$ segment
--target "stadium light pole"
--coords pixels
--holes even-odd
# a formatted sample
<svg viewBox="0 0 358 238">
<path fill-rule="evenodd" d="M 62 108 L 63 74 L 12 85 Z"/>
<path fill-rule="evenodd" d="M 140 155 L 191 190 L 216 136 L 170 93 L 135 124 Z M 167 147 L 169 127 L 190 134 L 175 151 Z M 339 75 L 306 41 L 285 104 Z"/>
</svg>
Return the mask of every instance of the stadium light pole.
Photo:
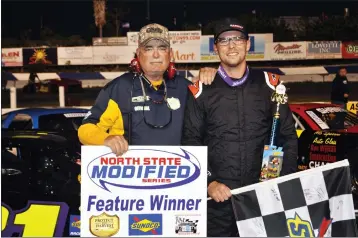
<svg viewBox="0 0 358 238">
<path fill-rule="evenodd" d="M 349 17 L 349 8 L 344 8 L 344 15 L 345 19 L 347 17 Z"/>
</svg>

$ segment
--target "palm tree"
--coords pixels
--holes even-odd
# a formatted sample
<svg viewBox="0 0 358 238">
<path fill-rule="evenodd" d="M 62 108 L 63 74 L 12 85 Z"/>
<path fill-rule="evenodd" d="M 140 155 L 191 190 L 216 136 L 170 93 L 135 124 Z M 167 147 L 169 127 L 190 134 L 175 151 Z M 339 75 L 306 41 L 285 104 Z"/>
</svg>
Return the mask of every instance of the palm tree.
<svg viewBox="0 0 358 238">
<path fill-rule="evenodd" d="M 93 0 L 93 5 L 95 21 L 96 26 L 99 28 L 99 34 L 102 39 L 102 29 L 105 24 L 106 24 L 106 0 Z"/>
</svg>

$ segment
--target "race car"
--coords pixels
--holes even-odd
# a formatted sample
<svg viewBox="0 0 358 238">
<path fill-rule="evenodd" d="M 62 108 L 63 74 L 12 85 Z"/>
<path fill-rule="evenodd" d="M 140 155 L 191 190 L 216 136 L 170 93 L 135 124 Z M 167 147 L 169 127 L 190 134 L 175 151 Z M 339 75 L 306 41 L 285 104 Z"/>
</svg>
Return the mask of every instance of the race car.
<svg viewBox="0 0 358 238">
<path fill-rule="evenodd" d="M 342 160 L 347 159 L 350 164 L 352 180 L 352 188 L 356 210 L 358 207 L 358 124 L 358 116 L 337 105 L 329 104 L 317 104 L 312 103 L 308 104 L 291 104 L 290 107 L 292 111 L 298 136 L 298 170 L 300 171 L 320 166 Z"/>
<path fill-rule="evenodd" d="M 1 164 L 2 172 L 1 176 L 2 182 L 2 237 L 16 236 L 47 237 L 66 237 L 75 235 L 79 236 L 80 200 L 80 174 L 81 168 L 79 164 L 80 156 L 80 144 L 78 140 L 76 131 L 54 132 L 40 130 L 18 131 L 6 129 L 2 129 Z"/>
<path fill-rule="evenodd" d="M 89 111 L 88 109 L 76 108 L 28 108 L 26 109 L 22 109 L 16 110 L 6 113 L 2 115 L 2 128 L 6 128 L 10 129 L 21 130 L 37 129 L 46 130 L 77 130 L 82 123 L 83 119 Z"/>
<path fill-rule="evenodd" d="M 21 90 L 25 93 L 57 93 L 59 89 L 60 86 L 64 86 L 65 93 L 79 93 L 83 91 L 82 82 L 79 80 L 62 78 L 61 80 L 57 79 L 54 79 L 42 80 L 38 82 L 34 83 L 34 85 L 30 84 L 26 84 Z"/>
<path fill-rule="evenodd" d="M 303 104 L 290 104 L 290 109 L 292 110 L 293 114 L 296 124 L 296 128 L 298 136 L 306 129 L 311 131 L 328 130 L 339 130 L 348 132 L 353 133 L 358 133 L 358 116 L 342 108 L 338 105 L 331 104 L 309 103 Z M 346 117 L 343 120 L 344 115 Z M 328 118 L 330 117 L 336 117 L 334 118 Z"/>
</svg>

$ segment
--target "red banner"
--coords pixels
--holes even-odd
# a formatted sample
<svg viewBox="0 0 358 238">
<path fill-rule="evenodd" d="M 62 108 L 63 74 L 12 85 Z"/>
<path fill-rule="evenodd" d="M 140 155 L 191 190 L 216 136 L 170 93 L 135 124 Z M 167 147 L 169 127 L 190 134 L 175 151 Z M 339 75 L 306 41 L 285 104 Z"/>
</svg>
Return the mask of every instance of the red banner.
<svg viewBox="0 0 358 238">
<path fill-rule="evenodd" d="M 358 58 L 358 41 L 352 41 L 350 42 L 342 42 L 342 58 L 350 59 L 353 58 Z"/>
</svg>

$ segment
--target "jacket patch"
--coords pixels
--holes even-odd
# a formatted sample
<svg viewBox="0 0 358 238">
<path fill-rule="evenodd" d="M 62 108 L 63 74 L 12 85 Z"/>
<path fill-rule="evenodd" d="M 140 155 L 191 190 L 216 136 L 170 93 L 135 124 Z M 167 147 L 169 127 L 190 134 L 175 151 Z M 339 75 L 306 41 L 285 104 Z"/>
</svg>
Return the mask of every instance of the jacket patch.
<svg viewBox="0 0 358 238">
<path fill-rule="evenodd" d="M 150 107 L 148 106 L 135 106 L 134 109 L 134 111 L 150 111 Z"/>
<path fill-rule="evenodd" d="M 202 83 L 199 81 L 195 82 L 197 83 L 188 86 L 191 92 L 194 96 L 196 98 L 197 98 L 201 95 L 202 91 Z"/>
<path fill-rule="evenodd" d="M 280 77 L 279 75 L 264 71 L 265 79 L 267 84 L 271 89 L 275 90 L 275 87 L 279 84 L 280 80 L 279 82 Z"/>
</svg>

